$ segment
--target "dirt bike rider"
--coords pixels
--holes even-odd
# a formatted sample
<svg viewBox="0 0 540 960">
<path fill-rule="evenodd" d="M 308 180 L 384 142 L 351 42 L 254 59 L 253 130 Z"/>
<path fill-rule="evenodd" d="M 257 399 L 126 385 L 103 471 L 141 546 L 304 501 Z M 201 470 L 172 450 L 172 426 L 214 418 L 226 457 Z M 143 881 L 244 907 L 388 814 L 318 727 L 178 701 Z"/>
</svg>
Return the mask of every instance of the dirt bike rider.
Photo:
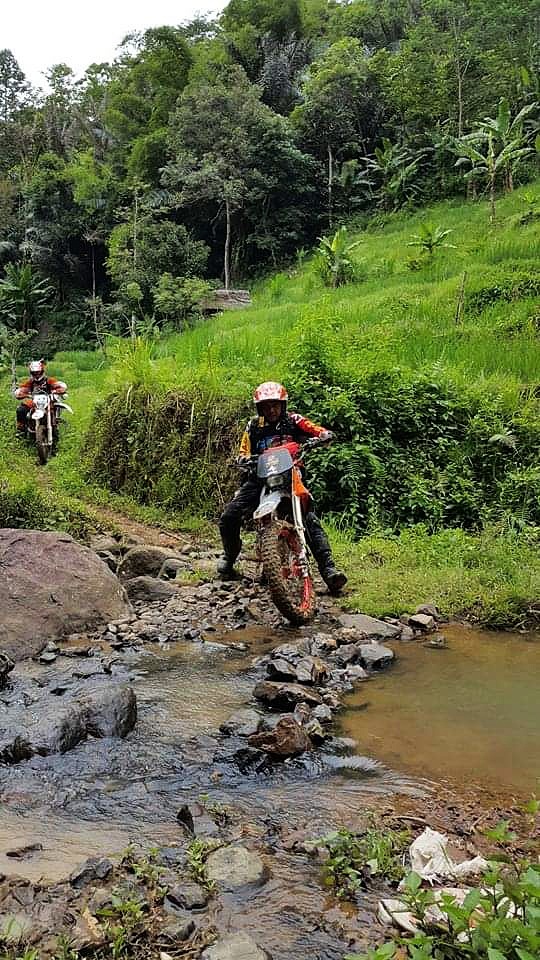
<svg viewBox="0 0 540 960">
<path fill-rule="evenodd" d="M 293 441 L 301 443 L 314 436 L 328 442 L 334 437 L 333 433 L 296 413 L 287 411 L 288 393 L 280 383 L 266 382 L 258 386 L 253 396 L 258 415 L 249 421 L 242 438 L 237 463 L 249 463 L 251 457 L 259 454 L 269 447 Z M 231 579 L 236 576 L 234 565 L 241 549 L 240 529 L 245 515 L 251 515 L 259 503 L 261 487 L 260 481 L 251 473 L 222 513 L 219 526 L 224 552 L 217 566 L 217 571 L 222 579 Z M 346 575 L 336 569 L 327 537 L 312 507 L 305 517 L 306 539 L 331 594 L 338 594 L 347 581 Z"/>
<path fill-rule="evenodd" d="M 45 360 L 31 360 L 28 366 L 30 377 L 14 388 L 13 393 L 15 398 L 22 401 L 16 412 L 17 435 L 24 438 L 26 434 L 29 414 L 32 407 L 32 398 L 35 393 L 44 393 L 61 396 L 65 394 L 67 390 L 66 383 L 56 378 L 47 376 Z"/>
</svg>

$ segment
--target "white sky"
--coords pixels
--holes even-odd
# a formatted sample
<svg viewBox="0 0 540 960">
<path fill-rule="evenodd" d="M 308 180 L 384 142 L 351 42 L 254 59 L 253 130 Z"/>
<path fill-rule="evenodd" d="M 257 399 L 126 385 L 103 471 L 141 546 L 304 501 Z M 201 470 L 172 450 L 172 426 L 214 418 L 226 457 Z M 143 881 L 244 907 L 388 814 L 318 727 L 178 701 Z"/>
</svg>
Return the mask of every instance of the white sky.
<svg viewBox="0 0 540 960">
<path fill-rule="evenodd" d="M 45 86 L 43 72 L 56 63 L 67 63 L 79 76 L 93 62 L 111 61 L 115 55 L 116 48 L 126 34 L 153 26 L 176 25 L 198 13 L 217 12 L 226 5 L 219 0 L 1 0 L 0 25 L 0 49 L 9 48 L 29 80 L 36 86 Z"/>
</svg>

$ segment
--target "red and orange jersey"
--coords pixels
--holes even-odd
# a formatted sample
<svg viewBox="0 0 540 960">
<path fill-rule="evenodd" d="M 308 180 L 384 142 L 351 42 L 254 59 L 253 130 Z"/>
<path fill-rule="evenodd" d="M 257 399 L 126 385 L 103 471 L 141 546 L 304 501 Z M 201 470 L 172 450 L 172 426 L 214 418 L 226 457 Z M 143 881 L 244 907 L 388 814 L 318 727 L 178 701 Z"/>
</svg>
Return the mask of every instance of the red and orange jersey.
<svg viewBox="0 0 540 960">
<path fill-rule="evenodd" d="M 297 413 L 289 412 L 275 424 L 266 424 L 263 417 L 252 418 L 248 423 L 242 437 L 239 452 L 239 457 L 248 457 L 259 454 L 269 447 L 295 441 L 300 443 L 310 437 L 318 437 L 327 432 L 325 428 L 316 424 Z"/>
<path fill-rule="evenodd" d="M 31 398 L 34 392 L 39 392 L 45 389 L 49 392 L 61 395 L 67 391 L 67 387 L 66 383 L 54 377 L 48 377 L 37 381 L 32 378 L 29 378 L 21 383 L 19 385 L 14 392 L 14 396 L 18 399 L 25 400 L 23 399 Z"/>
</svg>

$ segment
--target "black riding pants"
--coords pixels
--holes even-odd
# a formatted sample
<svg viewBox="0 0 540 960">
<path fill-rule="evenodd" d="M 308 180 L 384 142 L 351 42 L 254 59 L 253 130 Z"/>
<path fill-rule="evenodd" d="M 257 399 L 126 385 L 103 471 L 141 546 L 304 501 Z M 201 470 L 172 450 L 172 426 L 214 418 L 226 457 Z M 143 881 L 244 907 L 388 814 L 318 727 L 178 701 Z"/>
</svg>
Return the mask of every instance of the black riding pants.
<svg viewBox="0 0 540 960">
<path fill-rule="evenodd" d="M 254 478 L 249 478 L 236 493 L 234 497 L 225 508 L 221 516 L 219 526 L 225 556 L 233 564 L 237 558 L 242 546 L 240 535 L 241 526 L 245 520 L 250 518 L 259 503 L 261 488 L 260 483 Z M 332 562 L 331 549 L 327 537 L 315 512 L 311 509 L 305 516 L 306 541 L 322 573 Z"/>
</svg>

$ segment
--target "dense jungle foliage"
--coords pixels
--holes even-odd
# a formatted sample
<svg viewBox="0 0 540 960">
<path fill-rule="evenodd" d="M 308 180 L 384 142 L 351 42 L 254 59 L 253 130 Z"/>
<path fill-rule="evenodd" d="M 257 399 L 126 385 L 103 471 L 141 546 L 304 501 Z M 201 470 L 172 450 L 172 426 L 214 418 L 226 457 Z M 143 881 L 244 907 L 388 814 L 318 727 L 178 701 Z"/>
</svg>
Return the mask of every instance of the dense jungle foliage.
<svg viewBox="0 0 540 960">
<path fill-rule="evenodd" d="M 500 625 L 538 621 L 540 500 L 539 319 L 540 268 L 540 1 L 495 0 L 232 0 L 215 20 L 204 17 L 127 36 L 113 64 L 93 64 L 79 80 L 64 63 L 50 67 L 47 92 L 31 89 L 10 51 L 0 51 L 0 368 L 38 353 L 54 359 L 50 370 L 68 380 L 77 419 L 43 478 L 10 438 L 12 403 L 0 399 L 3 422 L 0 524 L 62 527 L 84 534 L 93 523 L 84 504 L 112 500 L 168 523 L 194 526 L 216 517 L 238 481 L 231 462 L 254 384 L 270 377 L 287 382 L 293 406 L 334 429 L 340 442 L 309 457 L 311 486 L 354 587 L 349 602 L 375 614 L 397 612 L 433 598 L 449 613 L 467 611 L 484 622 Z M 255 301 L 248 310 L 203 317 L 214 286 L 250 286 Z"/>
<path fill-rule="evenodd" d="M 29 331 L 36 331 L 32 347 L 44 353 L 102 341 L 105 334 L 147 329 L 152 325 L 179 329 L 185 324 L 210 284 L 232 283 L 287 261 L 354 213 L 361 221 L 378 210 L 389 211 L 452 196 L 495 194 L 530 179 L 538 168 L 540 21 L 539 0 L 284 0 L 231 0 L 216 19 L 200 17 L 177 26 L 165 26 L 126 36 L 114 63 L 91 64 L 79 80 L 65 63 L 50 65 L 47 91 L 32 89 L 9 50 L 0 51 L 0 302 L 0 337 L 6 348 L 26 351 Z"/>
</svg>

